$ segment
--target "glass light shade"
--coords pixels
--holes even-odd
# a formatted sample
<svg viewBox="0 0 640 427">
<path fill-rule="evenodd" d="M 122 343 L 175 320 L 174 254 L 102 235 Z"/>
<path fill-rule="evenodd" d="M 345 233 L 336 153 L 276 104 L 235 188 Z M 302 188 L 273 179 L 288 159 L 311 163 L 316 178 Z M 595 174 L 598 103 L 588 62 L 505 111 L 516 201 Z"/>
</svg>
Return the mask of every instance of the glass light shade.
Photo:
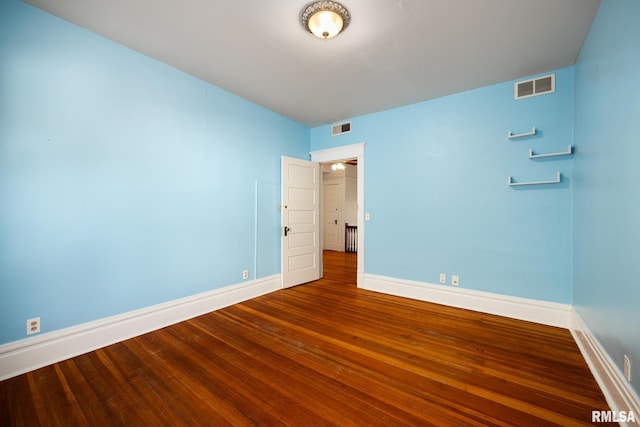
<svg viewBox="0 0 640 427">
<path fill-rule="evenodd" d="M 329 39 L 334 37 L 343 29 L 343 18 L 338 14 L 329 10 L 321 10 L 312 15 L 309 19 L 308 24 L 309 30 L 318 37 L 324 39 Z"/>
</svg>

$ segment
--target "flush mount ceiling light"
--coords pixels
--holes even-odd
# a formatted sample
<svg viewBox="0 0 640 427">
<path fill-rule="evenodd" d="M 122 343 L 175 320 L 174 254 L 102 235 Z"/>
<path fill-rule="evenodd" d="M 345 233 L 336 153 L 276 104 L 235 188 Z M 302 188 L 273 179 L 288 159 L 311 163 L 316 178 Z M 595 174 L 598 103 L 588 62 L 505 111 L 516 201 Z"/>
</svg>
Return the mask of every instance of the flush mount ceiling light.
<svg viewBox="0 0 640 427">
<path fill-rule="evenodd" d="M 332 165 L 331 168 L 334 171 L 339 171 L 347 169 L 343 162 L 339 162 Z"/>
<path fill-rule="evenodd" d="M 301 20 L 304 27 L 319 38 L 326 40 L 334 37 L 347 27 L 350 21 L 350 16 L 348 11 L 344 6 L 337 2 L 331 1 L 318 1 L 308 5 L 302 13 Z"/>
</svg>

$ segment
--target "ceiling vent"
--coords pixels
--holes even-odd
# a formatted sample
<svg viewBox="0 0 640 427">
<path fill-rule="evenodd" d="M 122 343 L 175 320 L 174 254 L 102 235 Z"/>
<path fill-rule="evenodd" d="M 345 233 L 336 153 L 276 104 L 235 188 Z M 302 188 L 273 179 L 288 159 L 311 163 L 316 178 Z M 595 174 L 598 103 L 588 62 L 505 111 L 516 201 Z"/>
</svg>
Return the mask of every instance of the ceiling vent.
<svg viewBox="0 0 640 427">
<path fill-rule="evenodd" d="M 545 76 L 534 79 L 523 81 L 515 83 L 514 90 L 514 96 L 516 100 L 519 99 L 555 92 L 555 74 Z"/>
<path fill-rule="evenodd" d="M 340 123 L 342 124 L 333 125 L 332 128 L 331 132 L 332 136 L 342 135 L 341 134 L 352 132 L 351 131 L 351 122 Z"/>
</svg>

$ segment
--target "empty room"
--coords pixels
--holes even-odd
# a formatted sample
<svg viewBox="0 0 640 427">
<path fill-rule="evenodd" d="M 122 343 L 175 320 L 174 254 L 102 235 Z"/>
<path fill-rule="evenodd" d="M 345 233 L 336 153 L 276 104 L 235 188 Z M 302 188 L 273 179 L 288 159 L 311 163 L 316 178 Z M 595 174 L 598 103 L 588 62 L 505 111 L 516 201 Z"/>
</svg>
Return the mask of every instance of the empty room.
<svg viewBox="0 0 640 427">
<path fill-rule="evenodd" d="M 639 425 L 640 420 L 640 280 L 640 176 L 637 128 L 640 106 L 640 1 L 596 0 L 195 1 L 3 0 L 0 4 L 0 426 L 438 425 L 443 426 Z"/>
</svg>

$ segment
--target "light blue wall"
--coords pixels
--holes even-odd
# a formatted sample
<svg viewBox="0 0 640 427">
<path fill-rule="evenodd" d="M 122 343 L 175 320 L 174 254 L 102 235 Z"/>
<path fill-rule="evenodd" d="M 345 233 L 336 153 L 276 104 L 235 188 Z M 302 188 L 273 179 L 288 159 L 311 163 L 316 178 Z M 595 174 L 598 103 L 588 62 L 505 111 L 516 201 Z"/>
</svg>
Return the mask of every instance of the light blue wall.
<svg viewBox="0 0 640 427">
<path fill-rule="evenodd" d="M 556 71 L 556 93 L 519 100 L 513 100 L 513 81 L 352 119 L 352 133 L 330 137 L 330 125 L 311 129 L 312 151 L 365 141 L 365 211 L 371 212 L 371 220 L 365 224 L 365 272 L 375 274 L 438 284 L 439 273 L 459 274 L 461 287 L 508 295 L 570 304 L 572 296 L 572 220 L 571 189 L 573 157 L 562 157 L 547 161 L 528 160 L 529 148 L 541 153 L 562 152 L 572 142 L 573 120 L 573 68 Z M 558 170 L 564 175 L 560 185 L 511 188 L 506 184 L 509 175 L 520 181 L 553 179 Z M 518 133 L 529 132 L 534 125 L 541 131 L 537 136 L 520 140 L 507 140 L 508 130 Z"/>
<path fill-rule="evenodd" d="M 640 380 L 640 273 L 640 139 L 638 135 L 640 115 L 640 88 L 637 83 L 640 72 L 640 3 L 636 0 L 603 0 L 576 65 L 575 140 L 580 149 L 580 158 L 576 159 L 574 191 L 574 262 L 575 266 L 574 303 L 578 312 L 606 349 L 613 360 L 622 371 L 624 353 L 632 359 L 632 385 Z"/>
<path fill-rule="evenodd" d="M 241 271 L 247 267 L 254 279 L 280 272 L 279 212 L 280 155 L 307 158 L 310 138 L 308 128 L 163 64 L 15 0 L 3 0 L 0 7 L 0 344 L 24 338 L 27 318 L 41 316 L 43 333 L 243 281 Z"/>
</svg>

